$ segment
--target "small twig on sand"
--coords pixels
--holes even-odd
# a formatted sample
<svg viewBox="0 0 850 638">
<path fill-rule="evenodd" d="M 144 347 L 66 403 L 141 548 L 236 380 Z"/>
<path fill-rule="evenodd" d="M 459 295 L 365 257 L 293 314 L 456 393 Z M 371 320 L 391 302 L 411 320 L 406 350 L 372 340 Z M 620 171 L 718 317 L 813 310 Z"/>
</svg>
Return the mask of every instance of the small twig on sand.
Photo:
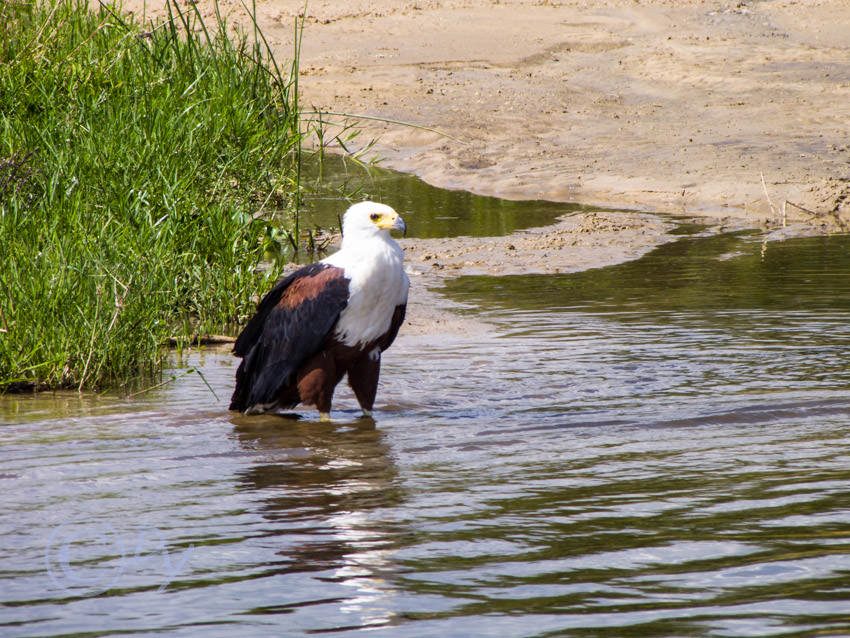
<svg viewBox="0 0 850 638">
<path fill-rule="evenodd" d="M 820 214 L 794 203 L 790 201 L 786 200 L 785 204 L 789 205 L 802 211 L 813 216 L 818 217 L 820 216 Z"/>
<path fill-rule="evenodd" d="M 774 219 L 778 217 L 778 212 L 775 207 L 768 193 L 764 176 L 763 171 L 761 173 L 761 179 L 763 190 L 771 211 L 773 215 Z M 785 226 L 784 222 L 782 226 Z"/>
<path fill-rule="evenodd" d="M 838 227 L 839 227 L 843 230 L 847 230 L 847 224 L 840 214 L 837 210 L 829 211 L 823 213 L 819 213 L 811 210 L 787 200 L 785 203 L 805 213 L 817 218 L 822 218 L 829 217 L 833 218 Z"/>
</svg>

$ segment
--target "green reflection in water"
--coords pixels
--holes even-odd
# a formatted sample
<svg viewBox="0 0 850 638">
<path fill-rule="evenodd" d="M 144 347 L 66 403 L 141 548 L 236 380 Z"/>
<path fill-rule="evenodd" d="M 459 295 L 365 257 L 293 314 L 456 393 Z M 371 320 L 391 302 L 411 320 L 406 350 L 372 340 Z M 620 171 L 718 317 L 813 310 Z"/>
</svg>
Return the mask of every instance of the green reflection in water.
<svg viewBox="0 0 850 638">
<path fill-rule="evenodd" d="M 465 236 L 503 236 L 521 229 L 551 224 L 560 216 L 589 208 L 573 204 L 538 201 L 512 201 L 482 196 L 459 190 L 445 190 L 431 186 L 415 176 L 375 167 L 366 168 L 336 156 L 326 156 L 321 166 L 316 162 L 310 162 L 305 168 L 306 179 L 315 183 L 316 193 L 306 201 L 303 220 L 309 226 L 323 228 L 338 227 L 340 217 L 349 204 L 340 193 L 354 193 L 352 201 L 370 199 L 391 205 L 404 216 L 410 237 L 427 238 Z"/>
<path fill-rule="evenodd" d="M 662 246 L 640 259 L 616 266 L 563 275 L 469 276 L 447 281 L 445 291 L 451 298 L 487 308 L 535 310 L 578 310 L 598 312 L 649 312 L 715 310 L 778 309 L 790 311 L 813 311 L 850 310 L 850 235 L 802 238 L 764 244 L 751 233 L 733 233 L 710 237 L 686 238 Z"/>
</svg>

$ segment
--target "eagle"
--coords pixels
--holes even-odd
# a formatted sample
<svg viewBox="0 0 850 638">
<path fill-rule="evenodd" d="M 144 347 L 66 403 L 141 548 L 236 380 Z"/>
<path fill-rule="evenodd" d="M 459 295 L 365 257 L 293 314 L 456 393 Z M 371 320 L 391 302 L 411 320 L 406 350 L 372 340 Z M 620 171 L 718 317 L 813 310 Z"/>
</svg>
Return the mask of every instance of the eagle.
<svg viewBox="0 0 850 638">
<path fill-rule="evenodd" d="M 329 420 L 334 389 L 346 374 L 364 416 L 371 416 L 377 389 L 382 352 L 393 343 L 405 318 L 409 281 L 403 267 L 403 249 L 389 236 L 392 229 L 406 233 L 405 221 L 389 205 L 367 201 L 351 205 L 343 216 L 341 249 L 325 259 L 303 267 L 277 282 L 259 303 L 256 312 L 239 335 L 233 347 L 234 356 L 243 358 L 238 367 L 230 408 L 248 415 L 292 409 L 299 404 L 317 407 L 321 420 Z"/>
</svg>

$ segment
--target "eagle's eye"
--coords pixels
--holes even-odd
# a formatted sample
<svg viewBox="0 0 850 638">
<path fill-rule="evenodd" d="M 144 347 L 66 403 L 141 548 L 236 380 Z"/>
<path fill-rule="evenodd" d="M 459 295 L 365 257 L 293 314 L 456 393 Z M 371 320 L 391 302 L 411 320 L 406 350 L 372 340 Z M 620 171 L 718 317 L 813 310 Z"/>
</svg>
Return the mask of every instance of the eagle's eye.
<svg viewBox="0 0 850 638">
<path fill-rule="evenodd" d="M 370 216 L 370 218 L 373 222 L 378 220 L 380 217 L 381 216 L 377 213 L 372 213 Z"/>
</svg>

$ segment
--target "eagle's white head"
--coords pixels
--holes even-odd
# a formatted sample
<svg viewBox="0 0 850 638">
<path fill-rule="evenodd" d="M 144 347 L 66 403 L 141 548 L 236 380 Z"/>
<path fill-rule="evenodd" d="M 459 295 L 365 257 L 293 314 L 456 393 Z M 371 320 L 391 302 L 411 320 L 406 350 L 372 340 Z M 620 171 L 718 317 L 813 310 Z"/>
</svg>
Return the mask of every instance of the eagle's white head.
<svg viewBox="0 0 850 638">
<path fill-rule="evenodd" d="M 340 250 L 321 261 L 328 265 L 342 268 L 349 283 L 349 300 L 337 323 L 335 334 L 344 343 L 350 346 L 372 342 L 389 330 L 392 318 L 397 307 L 406 303 L 409 281 L 403 267 L 404 251 L 390 236 L 390 230 L 405 231 L 405 222 L 390 206 L 368 201 L 355 204 L 346 211 L 343 220 L 343 237 Z"/>
<path fill-rule="evenodd" d="M 388 237 L 391 230 L 398 230 L 405 234 L 406 228 L 405 223 L 401 216 L 389 206 L 371 201 L 364 201 L 351 206 L 345 213 L 342 226 L 343 240 L 343 246 L 347 243 L 377 236 Z"/>
</svg>

